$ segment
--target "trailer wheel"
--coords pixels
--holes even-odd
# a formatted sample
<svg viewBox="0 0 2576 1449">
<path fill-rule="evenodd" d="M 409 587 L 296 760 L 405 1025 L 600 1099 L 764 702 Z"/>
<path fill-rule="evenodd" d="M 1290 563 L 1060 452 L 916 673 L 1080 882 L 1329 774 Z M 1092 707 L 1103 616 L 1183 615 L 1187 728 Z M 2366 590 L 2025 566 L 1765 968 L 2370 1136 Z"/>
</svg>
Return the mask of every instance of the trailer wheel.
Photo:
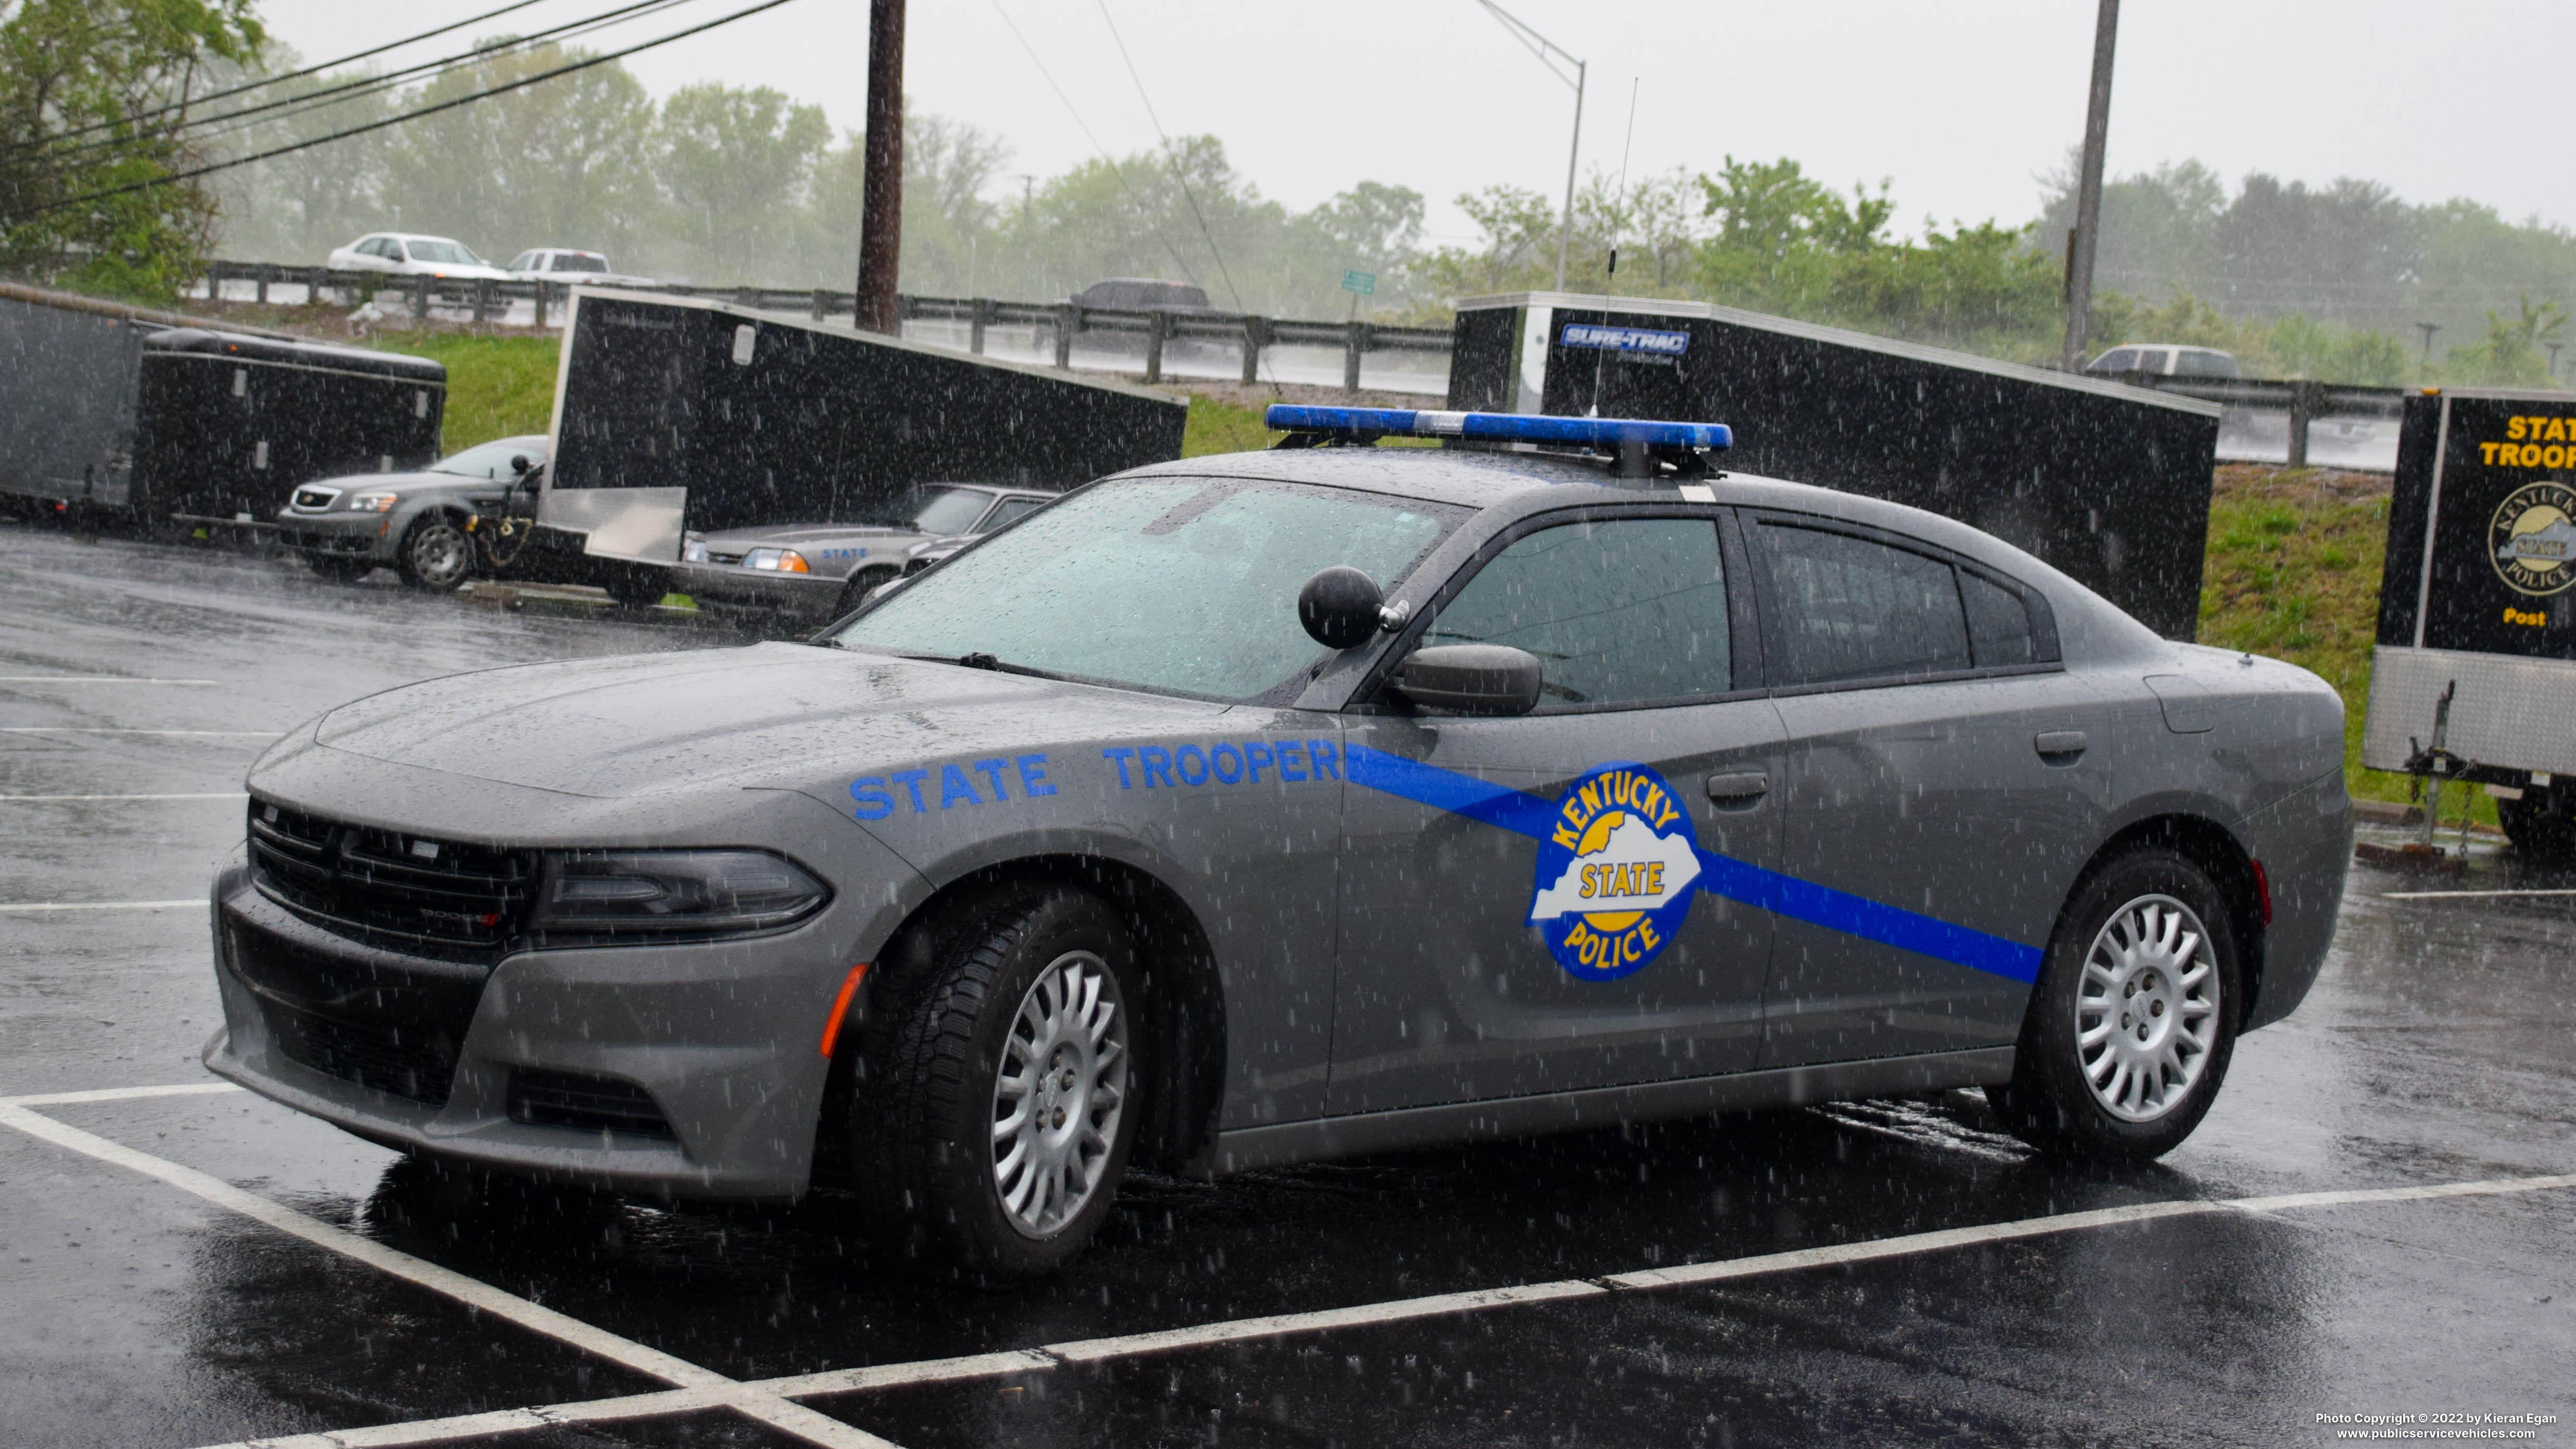
<svg viewBox="0 0 2576 1449">
<path fill-rule="evenodd" d="M 452 518 L 434 514 L 423 517 L 407 534 L 397 557 L 397 568 L 407 584 L 429 590 L 450 590 L 464 582 L 472 573 L 474 557 L 470 539 Z"/>
<path fill-rule="evenodd" d="M 2521 800 L 2497 800 L 2499 823 L 2512 844 L 2526 858 L 2537 863 L 2556 864 L 2576 863 L 2576 792 L 2554 785 L 2543 787 L 2526 787 Z"/>
</svg>

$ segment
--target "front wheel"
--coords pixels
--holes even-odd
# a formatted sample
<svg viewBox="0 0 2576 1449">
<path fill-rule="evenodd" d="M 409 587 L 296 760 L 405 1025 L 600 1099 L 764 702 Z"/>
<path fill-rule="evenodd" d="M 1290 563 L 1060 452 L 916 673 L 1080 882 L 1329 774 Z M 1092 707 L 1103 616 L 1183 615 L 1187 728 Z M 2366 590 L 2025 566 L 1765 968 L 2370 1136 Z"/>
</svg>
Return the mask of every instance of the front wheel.
<svg viewBox="0 0 2576 1449">
<path fill-rule="evenodd" d="M 1136 1131 L 1139 1033 L 1131 1005 L 1141 998 L 1134 949 L 1122 920 L 1099 898 L 1071 888 L 1051 887 L 999 898 L 978 909 L 978 919 L 952 936 L 921 982 L 893 984 L 888 1036 L 869 1065 L 874 1081 L 867 1109 L 853 1114 L 853 1155 L 874 1238 L 882 1247 L 988 1278 L 1022 1278 L 1053 1271 L 1078 1253 L 1110 1213 Z"/>
<path fill-rule="evenodd" d="M 2161 1156 L 2185 1140 L 2208 1110 L 2229 1065 L 2242 996 L 2237 948 L 2223 898 L 2199 866 L 2173 850 L 2150 846 L 2119 856 L 2082 882 L 2058 923 L 2026 1016 L 2010 1086 L 1989 1091 L 2010 1130 L 2045 1151 L 2104 1161 L 2143 1162 Z"/>
<path fill-rule="evenodd" d="M 866 595 L 878 587 L 900 576 L 900 570 L 890 566 L 866 568 L 854 573 L 842 590 L 836 603 L 834 617 L 838 618 L 853 612 L 864 602 Z"/>
<path fill-rule="evenodd" d="M 406 582 L 421 589 L 452 590 L 472 575 L 473 548 L 464 530 L 453 520 L 433 514 L 420 520 L 406 536 L 398 557 L 398 570 Z"/>
</svg>

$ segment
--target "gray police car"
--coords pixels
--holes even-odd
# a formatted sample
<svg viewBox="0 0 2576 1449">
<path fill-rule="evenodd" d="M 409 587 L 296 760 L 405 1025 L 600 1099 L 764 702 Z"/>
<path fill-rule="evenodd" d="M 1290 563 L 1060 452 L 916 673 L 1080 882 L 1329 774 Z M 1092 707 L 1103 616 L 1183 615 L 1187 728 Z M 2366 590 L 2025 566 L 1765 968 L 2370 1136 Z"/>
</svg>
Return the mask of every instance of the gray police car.
<svg viewBox="0 0 2576 1449">
<path fill-rule="evenodd" d="M 1710 470 L 1718 426 L 1283 407 L 1291 447 L 1148 466 L 1083 487 L 803 643 L 494 669 L 400 688 L 335 709 L 276 745 L 249 773 L 248 860 L 212 888 L 225 1023 L 205 1052 L 214 1072 L 377 1142 L 493 1168 L 680 1198 L 790 1198 L 819 1183 L 854 1189 L 878 1241 L 996 1277 L 1050 1269 L 1095 1231 L 1130 1161 L 1201 1173 L 1771 1104 L 1982 1085 L 2013 1129 L 2051 1152 L 2140 1161 L 2182 1142 L 2220 1089 L 2235 1038 L 2296 1008 L 2328 949 L 2350 841 L 2338 696 L 2292 665 L 2165 641 L 2040 561 L 1956 521 L 1844 493 Z M 1442 450 L 1350 446 L 1407 431 L 1454 441 Z"/>
<path fill-rule="evenodd" d="M 512 490 L 532 488 L 550 455 L 550 440 L 542 434 L 503 438 L 466 448 L 418 472 L 360 474 L 299 484 L 277 519 L 280 541 L 325 576 L 349 582 L 388 565 L 415 587 L 451 590 L 476 572 L 477 556 L 472 530 L 478 518 L 504 508 Z"/>
</svg>

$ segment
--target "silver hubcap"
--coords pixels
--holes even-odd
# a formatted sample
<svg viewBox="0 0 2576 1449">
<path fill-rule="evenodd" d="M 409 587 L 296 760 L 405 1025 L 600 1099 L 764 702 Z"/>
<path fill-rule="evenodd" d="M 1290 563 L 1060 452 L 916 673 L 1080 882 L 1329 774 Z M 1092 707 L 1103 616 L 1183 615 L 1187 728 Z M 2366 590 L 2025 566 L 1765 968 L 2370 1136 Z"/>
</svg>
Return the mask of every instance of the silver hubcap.
<svg viewBox="0 0 2576 1449">
<path fill-rule="evenodd" d="M 2182 1103 L 2206 1071 L 2219 1027 L 2220 981 L 2204 924 L 2186 904 L 2166 895 L 2149 895 L 2128 902 L 2101 928 L 2086 955 L 2075 1007 L 2078 1049 L 2082 1069 L 2097 1099 L 2114 1117 L 2131 1122 L 2155 1121 Z"/>
<path fill-rule="evenodd" d="M 427 582 L 449 582 L 463 576 L 467 561 L 467 547 L 464 535 L 449 525 L 437 525 L 426 529 L 413 541 L 412 560 L 415 571 Z"/>
<path fill-rule="evenodd" d="M 1003 1207 L 1018 1231 L 1032 1238 L 1052 1237 L 1078 1215 L 1101 1185 L 1123 1110 L 1127 1072 L 1125 1015 L 1115 979 L 1099 956 L 1079 950 L 1060 957 L 1039 974 L 1020 1004 L 1004 1047 L 992 1105 L 993 1180 Z"/>
</svg>

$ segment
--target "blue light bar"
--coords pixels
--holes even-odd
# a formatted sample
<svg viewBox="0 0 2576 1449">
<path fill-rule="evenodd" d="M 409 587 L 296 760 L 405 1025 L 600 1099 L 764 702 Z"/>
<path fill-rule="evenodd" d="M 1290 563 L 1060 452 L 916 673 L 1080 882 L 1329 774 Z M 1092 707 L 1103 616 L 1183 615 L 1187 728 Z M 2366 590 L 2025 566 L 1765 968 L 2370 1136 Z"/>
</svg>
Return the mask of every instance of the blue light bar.
<svg viewBox="0 0 2576 1449">
<path fill-rule="evenodd" d="M 1364 436 L 1452 437 L 1471 440 L 1538 442 L 1584 445 L 1607 449 L 1623 443 L 1694 449 L 1730 449 L 1733 437 L 1728 425 L 1629 419 L 1294 405 L 1270 405 L 1265 414 L 1266 425 L 1276 431 Z"/>
</svg>

